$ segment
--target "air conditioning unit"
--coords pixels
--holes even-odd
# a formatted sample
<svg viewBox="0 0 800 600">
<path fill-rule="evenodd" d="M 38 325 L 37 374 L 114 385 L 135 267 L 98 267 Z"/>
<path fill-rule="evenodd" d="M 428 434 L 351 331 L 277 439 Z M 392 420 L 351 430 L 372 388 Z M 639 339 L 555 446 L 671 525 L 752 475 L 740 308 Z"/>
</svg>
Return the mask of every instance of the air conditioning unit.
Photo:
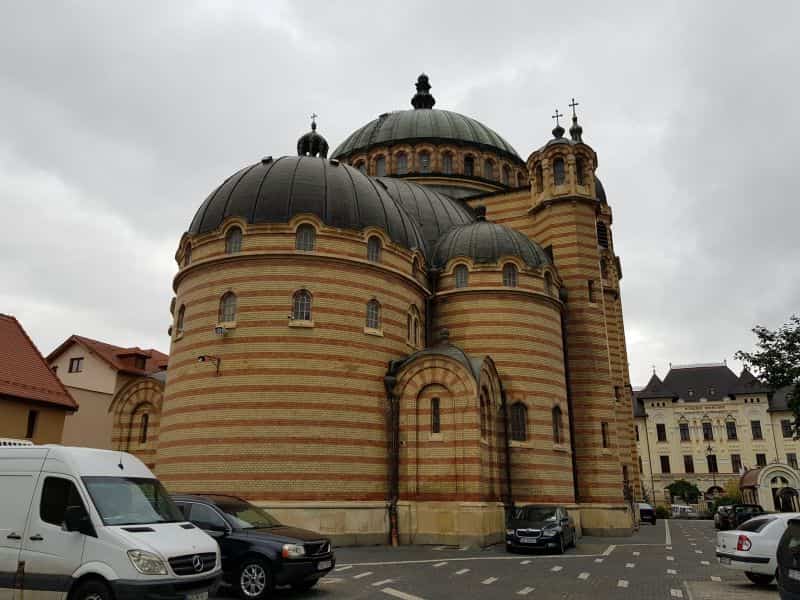
<svg viewBox="0 0 800 600">
<path fill-rule="evenodd" d="M 220 336 L 224 336 L 227 331 L 228 330 L 224 327 L 219 325 L 214 328 L 214 331 L 215 335 Z"/>
</svg>

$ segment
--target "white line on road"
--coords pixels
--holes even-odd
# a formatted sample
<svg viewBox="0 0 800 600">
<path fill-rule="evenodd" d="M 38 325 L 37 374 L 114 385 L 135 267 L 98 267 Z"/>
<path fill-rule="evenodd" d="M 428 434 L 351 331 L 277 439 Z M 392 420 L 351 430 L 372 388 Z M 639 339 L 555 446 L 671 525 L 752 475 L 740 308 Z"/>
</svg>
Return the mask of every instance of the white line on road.
<svg viewBox="0 0 800 600">
<path fill-rule="evenodd" d="M 398 598 L 402 600 L 425 600 L 422 598 L 409 594 L 390 588 L 383 588 L 381 591 L 385 594 Z"/>
<path fill-rule="evenodd" d="M 666 556 L 666 560 L 669 561 L 674 561 L 674 556 Z"/>
<path fill-rule="evenodd" d="M 535 588 L 529 587 L 525 587 L 517 592 L 517 595 L 527 595 L 534 591 Z"/>
<path fill-rule="evenodd" d="M 551 572 L 558 572 L 562 570 L 563 568 L 562 566 L 558 566 L 558 565 L 551 568 Z"/>
<path fill-rule="evenodd" d="M 614 550 L 616 547 L 616 545 L 611 545 L 603 552 L 603 556 L 607 556 L 611 554 Z"/>
<path fill-rule="evenodd" d="M 667 545 L 666 548 L 666 550 L 670 550 L 670 551 L 672 550 L 672 546 L 671 545 Z"/>
<path fill-rule="evenodd" d="M 434 568 L 439 568 L 448 564 L 446 561 L 442 561 L 433 565 Z"/>
<path fill-rule="evenodd" d="M 640 556 L 641 553 L 639 551 L 635 551 L 631 553 L 633 554 L 631 555 L 636 556 Z"/>
<path fill-rule="evenodd" d="M 353 576 L 353 579 L 360 579 L 368 576 L 374 574 L 370 571 L 368 571 L 357 575 Z"/>
<path fill-rule="evenodd" d="M 339 583 L 344 580 L 340 578 L 329 577 L 325 577 L 319 580 L 321 584 L 332 584 Z"/>
<path fill-rule="evenodd" d="M 635 563 L 626 563 L 625 567 L 628 568 L 635 568 Z"/>
<path fill-rule="evenodd" d="M 704 561 L 700 561 L 700 564 L 705 566 L 709 566 L 710 564 L 710 562 L 706 560 L 702 560 Z"/>
<path fill-rule="evenodd" d="M 665 545 L 670 547 L 671 543 L 671 537 L 670 532 L 669 525 L 667 520 L 664 520 L 665 528 Z"/>
<path fill-rule="evenodd" d="M 720 577 L 716 576 L 711 576 L 711 580 L 715 582 L 720 582 L 722 581 Z"/>
<path fill-rule="evenodd" d="M 459 551 L 466 551 L 470 549 L 471 547 L 469 546 L 459 547 Z"/>
<path fill-rule="evenodd" d="M 489 585 L 497 581 L 499 579 L 495 577 L 490 577 L 480 582 L 485 585 Z"/>
<path fill-rule="evenodd" d="M 683 594 L 682 590 L 678 589 L 671 589 L 670 591 L 671 597 L 676 598 L 683 598 Z"/>
<path fill-rule="evenodd" d="M 531 561 L 529 560 L 524 560 L 519 564 L 524 565 L 526 565 L 531 563 Z"/>
<path fill-rule="evenodd" d="M 593 561 L 596 563 L 601 563 L 605 560 L 602 558 L 597 558 Z"/>
<path fill-rule="evenodd" d="M 591 575 L 587 572 L 583 572 L 578 575 L 579 580 L 580 579 L 583 580 L 587 580 L 590 576 Z"/>
<path fill-rule="evenodd" d="M 373 583 L 372 586 L 374 587 L 378 587 L 383 586 L 389 583 L 393 582 L 393 579 L 386 579 Z"/>
<path fill-rule="evenodd" d="M 630 583 L 626 580 L 620 579 L 619 581 L 618 579 L 617 587 L 623 588 L 627 588 L 629 584 Z"/>
<path fill-rule="evenodd" d="M 344 571 L 352 568 L 352 565 L 346 565 L 348 566 L 344 566 L 338 567 L 334 570 L 337 572 L 339 572 Z"/>
<path fill-rule="evenodd" d="M 677 573 L 677 571 L 673 569 L 667 569 L 667 574 L 674 575 L 678 574 Z"/>
<path fill-rule="evenodd" d="M 703 551 L 701 550 L 695 550 L 695 553 L 699 554 L 703 554 Z"/>
<path fill-rule="evenodd" d="M 469 572 L 471 570 L 467 568 L 465 568 L 455 572 L 456 575 L 462 575 Z"/>
</svg>

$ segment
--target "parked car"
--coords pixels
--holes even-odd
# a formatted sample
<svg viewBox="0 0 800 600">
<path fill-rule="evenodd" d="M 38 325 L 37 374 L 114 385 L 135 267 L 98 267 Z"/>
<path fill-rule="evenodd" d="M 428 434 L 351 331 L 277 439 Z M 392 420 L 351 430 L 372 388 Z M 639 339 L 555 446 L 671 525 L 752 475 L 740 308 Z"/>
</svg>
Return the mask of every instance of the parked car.
<svg viewBox="0 0 800 600">
<path fill-rule="evenodd" d="M 719 506 L 716 511 L 714 515 L 714 524 L 716 529 L 727 529 L 728 520 L 732 511 L 732 506 L 728 505 L 723 506 Z"/>
<path fill-rule="evenodd" d="M 800 518 L 790 518 L 787 523 L 787 527 L 780 540 L 777 550 L 777 579 L 779 596 L 781 600 L 800 600 Z"/>
<path fill-rule="evenodd" d="M 656 516 L 656 512 L 654 508 L 650 505 L 646 503 L 638 503 L 640 518 L 640 522 L 649 522 L 653 525 L 655 525 L 657 520 Z"/>
<path fill-rule="evenodd" d="M 697 511 L 694 507 L 686 505 L 672 505 L 671 508 L 672 518 L 681 519 L 696 519 L 700 517 L 699 513 Z"/>
<path fill-rule="evenodd" d="M 734 529 L 748 520 L 765 513 L 764 509 L 760 505 L 752 504 L 736 504 L 731 506 L 731 511 L 725 515 L 721 515 L 720 522 L 722 530 Z"/>
<path fill-rule="evenodd" d="M 743 571 L 749 580 L 758 585 L 768 585 L 774 578 L 778 567 L 777 556 L 779 543 L 791 519 L 800 517 L 800 513 L 763 514 L 747 521 L 734 530 L 717 533 L 716 555 L 720 564 L 728 568 Z"/>
<path fill-rule="evenodd" d="M 514 508 L 507 524 L 506 537 L 506 548 L 508 552 L 525 549 L 547 549 L 554 550 L 561 555 L 567 547 L 574 546 L 576 542 L 576 536 L 574 524 L 566 509 L 560 506 L 547 506 L 528 505 Z"/>
<path fill-rule="evenodd" d="M 7 446 L 0 449 L 0 598 L 68 598 L 72 600 L 99 600 L 166 599 L 207 600 L 210 592 L 216 589 L 221 574 L 219 548 L 216 542 L 201 530 L 187 522 L 160 482 L 138 458 L 124 452 L 55 446 Z"/>
<path fill-rule="evenodd" d="M 248 600 L 259 600 L 269 596 L 276 585 L 290 585 L 293 589 L 302 591 L 310 589 L 335 566 L 335 558 L 330 540 L 315 532 L 284 525 L 264 510 L 236 497 L 221 495 L 174 495 L 173 499 L 186 518 L 217 540 L 221 549 L 223 580 L 234 587 L 240 595 Z"/>
</svg>

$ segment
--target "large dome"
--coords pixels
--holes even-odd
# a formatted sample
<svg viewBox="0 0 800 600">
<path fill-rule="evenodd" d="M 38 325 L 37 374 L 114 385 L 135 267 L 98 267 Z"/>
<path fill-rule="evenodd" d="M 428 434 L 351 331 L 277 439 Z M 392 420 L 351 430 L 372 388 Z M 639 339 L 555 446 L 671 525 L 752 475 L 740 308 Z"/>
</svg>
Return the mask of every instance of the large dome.
<svg viewBox="0 0 800 600">
<path fill-rule="evenodd" d="M 426 250 L 424 239 L 416 223 L 390 195 L 384 187 L 355 169 L 337 161 L 307 156 L 273 158 L 268 157 L 233 174 L 209 195 L 198 210 L 189 228 L 189 234 L 200 234 L 215 230 L 229 217 L 241 217 L 249 223 L 287 222 L 297 214 L 315 214 L 327 225 L 340 228 L 360 230 L 368 226 L 375 226 L 384 230 L 393 241 L 410 249 Z"/>
<path fill-rule="evenodd" d="M 373 146 L 386 145 L 402 142 L 427 141 L 439 141 L 460 144 L 465 144 L 495 151 L 521 163 L 522 160 L 512 146 L 498 134 L 488 127 L 476 120 L 461 114 L 446 110 L 422 108 L 385 113 L 355 131 L 338 146 L 331 155 L 335 158 L 344 158 L 359 151 L 363 151 Z"/>
</svg>

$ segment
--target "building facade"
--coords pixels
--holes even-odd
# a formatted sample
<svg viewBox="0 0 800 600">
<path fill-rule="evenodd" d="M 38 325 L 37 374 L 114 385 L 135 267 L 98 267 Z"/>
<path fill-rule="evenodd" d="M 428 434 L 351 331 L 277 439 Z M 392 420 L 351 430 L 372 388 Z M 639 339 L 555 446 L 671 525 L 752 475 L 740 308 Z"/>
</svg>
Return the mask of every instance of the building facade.
<svg viewBox="0 0 800 600">
<path fill-rule="evenodd" d="M 327 158 L 328 144 L 315 128 L 298 140 L 298 156 L 262 159 L 230 176 L 203 201 L 178 247 L 168 378 L 161 412 L 156 468 L 159 476 L 172 490 L 233 493 L 267 507 L 287 522 L 326 532 L 341 542 L 489 543 L 503 537 L 505 512 L 512 503 L 560 503 L 568 506 L 583 531 L 614 534 L 630 532 L 636 519 L 630 503 L 639 485 L 630 388 L 619 289 L 621 270 L 611 237 L 611 210 L 596 174 L 597 158 L 574 114 L 570 135 L 557 123 L 551 139 L 523 160 L 501 136 L 474 119 L 435 107 L 428 77 L 422 75 L 410 110 L 386 113 L 355 131 Z"/>
<path fill-rule="evenodd" d="M 739 487 L 743 474 L 751 470 L 770 465 L 781 465 L 781 469 L 797 472 L 800 441 L 795 440 L 792 425 L 794 418 L 788 406 L 789 387 L 774 391 L 763 385 L 746 370 L 737 377 L 724 363 L 672 367 L 663 381 L 654 373 L 646 387 L 635 393 L 636 438 L 640 464 L 642 489 L 644 496 L 656 503 L 672 503 L 666 487 L 677 480 L 684 479 L 693 483 L 709 498 L 723 494 L 727 486 Z M 771 500 L 765 509 L 779 510 L 778 505 Z M 747 481 L 747 486 L 752 487 L 752 474 Z"/>
</svg>

